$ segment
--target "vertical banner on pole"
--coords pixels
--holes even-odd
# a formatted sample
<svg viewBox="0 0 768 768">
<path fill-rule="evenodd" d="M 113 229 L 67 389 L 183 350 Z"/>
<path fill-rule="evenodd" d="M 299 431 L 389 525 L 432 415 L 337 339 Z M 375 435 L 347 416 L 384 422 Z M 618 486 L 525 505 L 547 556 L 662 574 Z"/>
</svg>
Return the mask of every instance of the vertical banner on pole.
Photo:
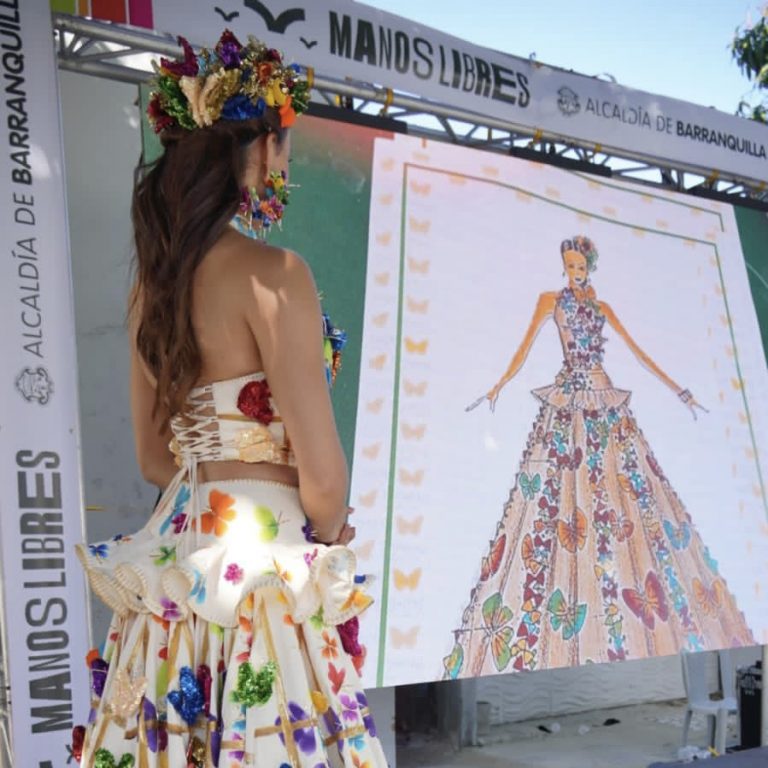
<svg viewBox="0 0 768 768">
<path fill-rule="evenodd" d="M 79 464 L 76 352 L 57 73 L 48 0 L 0 0 L 0 320 L 0 530 L 8 665 L 10 670 L 12 735 L 16 764 L 25 768 L 57 768 L 67 763 L 72 725 L 87 712 L 88 698 L 83 664 L 88 645 L 88 626 L 84 582 L 72 548 L 84 535 Z"/>
</svg>

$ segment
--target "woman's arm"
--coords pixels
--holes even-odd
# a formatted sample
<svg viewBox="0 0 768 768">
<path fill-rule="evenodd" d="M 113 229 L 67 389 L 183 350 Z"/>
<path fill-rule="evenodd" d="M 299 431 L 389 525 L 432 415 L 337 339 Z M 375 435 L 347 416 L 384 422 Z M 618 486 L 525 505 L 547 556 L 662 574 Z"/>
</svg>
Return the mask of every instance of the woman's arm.
<svg viewBox="0 0 768 768">
<path fill-rule="evenodd" d="M 258 274 L 253 270 L 250 277 L 251 298 L 246 315 L 257 342 L 270 389 L 283 419 L 297 462 L 301 503 L 316 532 L 319 541 L 328 542 L 337 541 L 347 517 L 348 470 L 336 428 L 325 371 L 322 331 L 322 317 L 315 284 L 309 268 L 301 258 L 289 251 L 272 248 L 260 254 Z"/>
<path fill-rule="evenodd" d="M 624 327 L 611 307 L 606 302 L 600 302 L 600 307 L 608 323 L 625 342 L 640 363 L 678 396 L 696 418 L 696 408 L 706 411 L 695 399 L 690 391 L 681 387 L 663 371 L 641 347 L 637 344 Z"/>
<path fill-rule="evenodd" d="M 167 414 L 160 408 L 153 418 L 155 398 L 155 387 L 152 378 L 138 352 L 135 342 L 135 330 L 132 323 L 129 329 L 131 344 L 131 361 L 130 386 L 132 418 L 136 456 L 141 473 L 146 481 L 162 489 L 166 487 L 178 470 L 168 445 L 172 435 L 168 422 Z"/>
<path fill-rule="evenodd" d="M 529 353 L 535 339 L 544 323 L 553 313 L 556 305 L 557 295 L 553 293 L 545 293 L 540 295 L 532 318 L 523 340 L 511 360 L 506 370 L 495 386 L 491 389 L 487 395 L 492 410 L 494 409 L 496 401 L 502 388 L 519 372 Z"/>
<path fill-rule="evenodd" d="M 623 340 L 641 364 L 651 372 L 676 394 L 680 394 L 682 388 L 673 380 L 643 351 L 626 330 L 611 307 L 606 302 L 600 302 L 600 308 L 610 326 Z"/>
</svg>

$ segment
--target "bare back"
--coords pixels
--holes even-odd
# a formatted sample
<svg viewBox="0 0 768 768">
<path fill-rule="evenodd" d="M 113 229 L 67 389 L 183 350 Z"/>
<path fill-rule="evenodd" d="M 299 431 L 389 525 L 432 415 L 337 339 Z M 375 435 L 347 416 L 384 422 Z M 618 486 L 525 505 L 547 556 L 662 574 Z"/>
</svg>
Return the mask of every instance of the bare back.
<svg viewBox="0 0 768 768">
<path fill-rule="evenodd" d="M 197 269 L 193 281 L 192 322 L 200 352 L 202 365 L 198 385 L 237 377 L 264 370 L 263 360 L 253 328 L 253 314 L 261 315 L 259 304 L 266 301 L 267 284 L 273 280 L 275 270 L 279 269 L 280 251 L 261 242 L 249 240 L 233 230 L 226 231 L 206 254 Z M 202 480 L 215 480 L 242 477 L 271 480 L 298 485 L 298 473 L 295 467 L 272 464 L 249 464 L 231 461 L 202 463 L 200 467 Z M 262 317 L 264 328 L 268 325 L 266 318 Z M 244 270 L 249 278 L 244 280 Z"/>
</svg>

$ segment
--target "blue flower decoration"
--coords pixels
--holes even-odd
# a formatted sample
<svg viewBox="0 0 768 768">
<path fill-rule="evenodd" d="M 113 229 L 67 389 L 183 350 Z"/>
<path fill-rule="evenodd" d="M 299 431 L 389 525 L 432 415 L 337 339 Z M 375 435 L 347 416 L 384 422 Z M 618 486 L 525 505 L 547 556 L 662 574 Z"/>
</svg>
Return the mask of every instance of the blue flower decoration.
<svg viewBox="0 0 768 768">
<path fill-rule="evenodd" d="M 199 683 L 190 667 L 184 665 L 179 672 L 179 690 L 168 691 L 167 698 L 185 722 L 189 725 L 193 725 L 204 706 L 204 696 Z"/>
<path fill-rule="evenodd" d="M 261 98 L 255 103 L 245 94 L 239 93 L 229 98 L 224 104 L 222 111 L 222 118 L 228 120 L 246 120 L 261 117 L 265 108 L 265 102 Z"/>
</svg>

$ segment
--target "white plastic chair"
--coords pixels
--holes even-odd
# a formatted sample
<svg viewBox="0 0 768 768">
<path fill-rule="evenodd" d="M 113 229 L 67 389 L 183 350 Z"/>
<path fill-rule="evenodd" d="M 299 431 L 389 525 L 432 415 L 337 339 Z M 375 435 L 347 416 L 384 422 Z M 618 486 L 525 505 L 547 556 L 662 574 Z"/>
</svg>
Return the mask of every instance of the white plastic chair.
<svg viewBox="0 0 768 768">
<path fill-rule="evenodd" d="M 731 701 L 725 700 L 710 700 L 706 677 L 706 668 L 707 654 L 703 652 L 691 653 L 683 651 L 681 654 L 683 679 L 688 701 L 683 729 L 683 746 L 687 746 L 690 726 L 693 714 L 697 712 L 707 716 L 709 727 L 709 745 L 715 749 L 719 755 L 725 754 L 727 725 L 729 709 L 736 706 L 735 696 Z"/>
</svg>

